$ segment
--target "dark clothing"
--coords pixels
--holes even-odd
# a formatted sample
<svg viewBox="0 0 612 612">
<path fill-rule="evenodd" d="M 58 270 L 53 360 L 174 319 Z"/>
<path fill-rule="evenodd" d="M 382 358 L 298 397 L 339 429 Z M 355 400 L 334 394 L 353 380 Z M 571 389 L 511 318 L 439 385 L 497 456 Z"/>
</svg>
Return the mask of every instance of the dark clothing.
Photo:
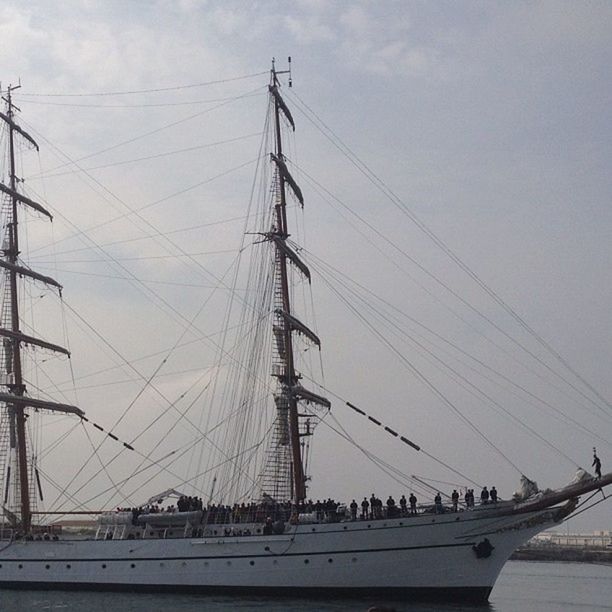
<svg viewBox="0 0 612 612">
<path fill-rule="evenodd" d="M 597 455 L 595 453 L 592 465 L 595 469 L 596 477 L 600 480 L 602 475 L 601 470 L 601 462 Z"/>
<path fill-rule="evenodd" d="M 442 501 L 440 493 L 439 493 L 434 497 L 435 507 L 436 513 L 442 513 L 443 510 L 442 505 Z"/>
<path fill-rule="evenodd" d="M 361 503 L 362 512 L 361 514 L 361 518 L 366 521 L 368 517 L 368 513 L 369 503 L 368 501 L 365 497 L 364 499 Z"/>
</svg>

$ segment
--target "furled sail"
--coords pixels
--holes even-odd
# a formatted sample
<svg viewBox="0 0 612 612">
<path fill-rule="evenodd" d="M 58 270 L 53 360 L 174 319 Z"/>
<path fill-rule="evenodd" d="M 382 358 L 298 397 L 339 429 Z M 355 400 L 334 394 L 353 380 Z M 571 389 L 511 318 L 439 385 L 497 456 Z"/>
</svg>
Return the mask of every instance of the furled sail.
<svg viewBox="0 0 612 612">
<path fill-rule="evenodd" d="M 19 396 L 7 393 L 0 393 L 0 402 L 21 406 L 47 410 L 69 414 L 74 414 L 80 417 L 84 417 L 84 413 L 82 410 L 75 406 L 37 399 L 26 396 Z"/>
<path fill-rule="evenodd" d="M 0 328 L 0 336 L 19 341 L 27 344 L 31 344 L 70 356 L 70 352 L 65 348 L 34 337 L 23 334 L 19 332 L 15 332 L 4 328 Z"/>
<path fill-rule="evenodd" d="M 18 192 L 5 185 L 0 182 L 0 190 L 6 194 L 14 198 L 18 201 L 30 207 L 47 216 L 51 221 L 53 218 L 52 216 L 43 206 Z"/>
<path fill-rule="evenodd" d="M 0 117 L 34 146 L 37 151 L 39 150 L 39 147 L 35 140 L 24 130 L 17 124 L 7 115 L 1 112 L 0 113 Z"/>
<path fill-rule="evenodd" d="M 34 279 L 56 287 L 61 291 L 62 285 L 52 278 L 38 273 L 28 268 L 11 263 L 5 260 L 0 259 L 0 267 L 13 271 L 20 275 L 27 276 Z"/>
<path fill-rule="evenodd" d="M 275 313 L 283 318 L 288 326 L 293 330 L 297 331 L 304 335 L 308 338 L 315 344 L 320 347 L 320 340 L 318 336 L 304 324 L 295 317 L 288 313 L 280 309 L 276 309 Z"/>
<path fill-rule="evenodd" d="M 287 397 L 284 394 L 274 395 L 274 400 L 276 405 L 278 414 L 277 417 L 277 426 L 279 441 L 280 444 L 284 446 L 288 445 L 290 441 L 288 414 L 289 406 Z"/>
<path fill-rule="evenodd" d="M 291 125 L 295 132 L 295 124 L 292 115 L 280 94 L 277 87 L 274 85 L 270 85 L 269 90 L 272 94 L 278 106 L 283 112 L 283 113 Z"/>
<path fill-rule="evenodd" d="M 291 188 L 303 208 L 304 203 L 303 196 L 300 188 L 295 181 L 291 175 L 284 161 L 278 156 L 271 152 L 271 157 L 278 167 L 279 171 L 285 182 L 289 184 Z"/>
<path fill-rule="evenodd" d="M 306 389 L 300 385 L 294 385 L 291 390 L 293 394 L 296 398 L 315 403 L 327 408 L 331 408 L 331 402 L 326 398 L 313 392 Z"/>
<path fill-rule="evenodd" d="M 299 257 L 295 251 L 289 247 L 284 239 L 277 234 L 271 234 L 270 236 L 277 246 L 288 258 L 302 273 L 308 280 L 310 283 L 311 277 L 310 270 L 306 265 Z"/>
<path fill-rule="evenodd" d="M 286 352 L 284 332 L 283 329 L 275 325 L 273 327 L 273 331 L 276 344 L 276 348 L 280 358 L 285 360 Z"/>
</svg>

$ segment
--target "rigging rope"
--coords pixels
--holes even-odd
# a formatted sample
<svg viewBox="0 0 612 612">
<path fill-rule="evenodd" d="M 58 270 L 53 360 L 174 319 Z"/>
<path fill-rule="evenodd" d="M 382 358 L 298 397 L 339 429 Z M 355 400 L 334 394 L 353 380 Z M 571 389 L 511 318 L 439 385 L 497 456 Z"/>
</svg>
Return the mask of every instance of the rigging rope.
<svg viewBox="0 0 612 612">
<path fill-rule="evenodd" d="M 438 364 L 450 372 L 457 382 L 470 393 L 482 401 L 486 400 L 487 404 L 494 406 L 501 411 L 502 415 L 512 420 L 515 424 L 524 429 L 539 441 L 547 445 L 575 467 L 579 467 L 578 463 L 570 457 L 563 451 L 519 418 L 475 384 L 469 380 L 454 368 L 437 356 L 421 342 L 411 336 L 381 311 L 367 301 L 360 295 L 354 291 L 346 284 L 345 279 L 353 283 L 370 294 L 372 294 L 348 277 L 340 278 L 334 277 L 336 283 L 342 285 L 375 314 L 392 327 L 394 331 L 398 332 L 405 336 L 422 351 L 431 357 Z M 386 301 L 379 296 L 373 294 L 371 295 L 384 304 L 389 305 Z M 599 438 L 598 434 L 580 426 L 584 431 Z M 432 332 L 438 338 L 445 340 L 440 336 Z M 460 352 L 465 355 L 470 356 L 464 351 Z M 408 317 L 411 321 L 416 322 L 413 318 Z M 400 310 L 393 308 L 402 314 Z M 489 378 L 490 382 L 496 382 Z M 578 422 L 574 424 L 581 426 Z M 319 269 L 321 276 L 323 275 Z"/>
<path fill-rule="evenodd" d="M 43 178 L 53 178 L 77 173 L 78 172 L 89 172 L 94 170 L 103 169 L 145 161 L 167 157 L 178 154 L 196 151 L 217 146 L 241 141 L 261 135 L 260 133 L 255 133 L 205 144 L 168 151 L 162 153 L 124 160 L 119 161 L 86 168 L 78 168 L 52 174 L 40 172 L 36 175 L 28 177 L 30 181 Z"/>
<path fill-rule="evenodd" d="M 420 270 L 448 292 L 460 302 L 486 321 L 521 349 L 522 345 L 512 338 L 485 314 L 479 311 L 444 282 L 420 264 L 405 251 L 367 221 L 302 169 L 304 174 L 320 195 L 316 187 L 322 190 L 348 212 L 355 217 L 386 243 L 416 266 Z M 512 359 L 522 367 L 526 369 L 536 376 L 543 382 L 568 396 L 561 388 L 545 378 L 537 371 L 527 368 L 526 364 L 516 358 L 482 332 L 474 327 L 464 318 L 453 309 L 441 302 L 444 308 L 448 310 L 468 327 L 483 338 Z M 392 257 L 381 249 L 373 245 L 378 251 L 403 273 L 407 275 L 413 282 L 434 299 L 441 301 L 434 294 L 398 265 Z M 372 244 L 367 236 L 357 228 L 355 229 Z M 561 381 L 572 387 L 571 383 L 561 377 Z M 333 206 L 326 198 L 322 196 L 325 202 Z M 587 396 L 586 398 L 590 404 L 594 403 Z M 584 394 L 577 391 L 580 396 L 584 398 Z M 536 361 L 543 363 L 536 356 Z M 603 413 L 607 417 L 611 416 L 607 413 Z M 585 406 L 580 401 L 580 405 Z M 601 410 L 599 406 L 595 406 Z"/>
<path fill-rule="evenodd" d="M 104 92 L 76 93 L 34 93 L 20 92 L 18 97 L 78 97 L 103 96 L 128 95 L 146 93 L 154 93 L 195 88 L 247 79 L 257 77 L 268 74 L 268 71 L 261 72 L 226 78 L 197 83 L 169 87 L 137 90 L 127 90 Z"/>
<path fill-rule="evenodd" d="M 195 100 L 179 102 L 153 103 L 127 104 L 90 104 L 63 102 L 56 102 L 28 99 L 21 100 L 21 103 L 42 105 L 47 106 L 67 107 L 90 108 L 115 109 L 126 109 L 131 108 L 135 109 L 148 108 L 159 108 L 196 105 L 217 103 L 227 101 L 233 99 L 233 97 L 220 98 L 204 100 Z M 264 91 L 260 93 L 253 93 L 247 97 L 252 97 L 266 95 Z"/>
<path fill-rule="evenodd" d="M 612 411 L 612 406 L 593 385 L 577 372 L 558 351 L 532 328 L 526 322 L 519 314 L 492 289 L 441 239 L 422 221 L 416 215 L 335 133 L 293 90 L 292 95 L 297 107 L 307 119 L 377 188 L 401 211 L 470 278 L 526 331 L 596 397 L 600 404 L 573 384 L 543 361 L 519 342 L 496 325 L 496 329 L 523 350 L 552 374 L 570 387 L 577 393 L 596 407 L 603 411 L 602 405 Z M 479 315 L 487 320 L 486 316 L 463 299 L 462 301 Z"/>
<path fill-rule="evenodd" d="M 187 122 L 223 107 L 233 102 L 241 100 L 263 88 L 259 87 L 256 89 L 230 99 L 229 101 L 223 102 L 188 116 L 181 118 L 158 127 L 128 139 L 121 141 L 110 146 L 78 158 L 74 160 L 68 158 L 68 161 L 48 171 L 49 175 L 60 169 L 72 164 L 75 165 L 85 160 L 116 149 L 177 126 Z M 24 125 L 34 128 L 24 121 Z"/>
</svg>

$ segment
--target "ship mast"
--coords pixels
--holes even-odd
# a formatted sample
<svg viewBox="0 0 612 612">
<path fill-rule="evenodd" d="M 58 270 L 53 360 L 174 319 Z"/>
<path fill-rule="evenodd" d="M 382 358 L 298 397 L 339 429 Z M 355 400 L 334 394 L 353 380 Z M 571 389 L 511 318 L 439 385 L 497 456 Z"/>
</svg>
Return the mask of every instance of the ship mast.
<svg viewBox="0 0 612 612">
<path fill-rule="evenodd" d="M 11 423 L 10 427 L 15 431 L 19 479 L 21 498 L 21 507 L 22 527 L 25 533 L 29 532 L 31 524 L 31 508 L 29 492 L 27 456 L 25 425 L 25 407 L 14 404 L 8 404 Z M 11 211 L 11 219 L 7 225 L 8 237 L 8 248 L 5 253 L 8 262 L 16 266 L 19 252 L 18 230 L 17 184 L 15 168 L 14 133 L 12 91 L 17 88 L 9 86 L 7 96 L 7 112 L 9 120 L 9 137 L 10 189 L 15 193 L 11 197 L 12 202 Z M 13 381 L 7 385 L 9 392 L 17 396 L 22 397 L 25 391 L 22 372 L 20 342 L 14 342 L 12 348 L 12 359 Z M 19 333 L 19 309 L 17 289 L 17 274 L 14 268 L 9 270 L 10 294 L 11 329 L 13 333 Z"/>
<path fill-rule="evenodd" d="M 4 258 L 0 260 L 8 285 L 9 316 L 7 321 L 3 319 L 0 334 L 3 338 L 5 378 L 4 383 L 7 392 L 0 392 L 0 402 L 6 406 L 9 423 L 9 443 L 11 455 L 15 455 L 17 478 L 15 484 L 18 491 L 14 504 L 19 506 L 20 528 L 24 534 L 30 533 L 32 525 L 32 505 L 30 495 L 30 472 L 26 436 L 26 408 L 30 407 L 84 416 L 78 407 L 27 397 L 22 366 L 22 344 L 33 345 L 69 356 L 69 351 L 61 346 L 21 333 L 18 294 L 18 277 L 25 276 L 61 290 L 61 285 L 51 278 L 40 274 L 20 264 L 19 254 L 18 212 L 20 203 L 52 219 L 51 214 L 42 206 L 19 192 L 15 158 L 15 137 L 17 133 L 38 150 L 38 146 L 34 139 L 14 121 L 15 110 L 19 110 L 13 103 L 12 92 L 21 86 L 8 86 L 7 95 L 2 97 L 7 106 L 6 114 L 0 112 L 0 117 L 8 126 L 9 186 L 0 183 L 0 191 L 9 198 L 8 214 L 3 252 Z M 9 490 L 11 474 L 10 463 L 5 473 L 5 491 Z M 15 514 L 4 508 L 9 517 Z"/>
<path fill-rule="evenodd" d="M 287 204 L 287 187 L 291 190 L 299 202 L 303 207 L 303 197 L 300 189 L 288 170 L 284 155 L 281 124 L 281 112 L 295 130 L 294 122 L 289 110 L 279 92 L 280 85 L 278 75 L 287 73 L 291 71 L 277 71 L 273 60 L 269 90 L 273 102 L 274 114 L 274 142 L 275 150 L 271 157 L 276 166 L 276 183 L 275 226 L 269 237 L 274 244 L 277 288 L 277 305 L 275 312 L 274 332 L 277 336 L 282 349 L 279 354 L 280 366 L 279 371 L 274 373 L 279 382 L 279 389 L 275 396 L 279 423 L 288 430 L 288 440 L 291 450 L 291 486 L 293 502 L 298 503 L 306 498 L 306 479 L 300 438 L 311 433 L 308 426 L 301 433 L 300 424 L 299 401 L 305 401 L 315 403 L 329 408 L 330 404 L 327 399 L 305 389 L 299 383 L 300 378 L 295 366 L 293 333 L 298 332 L 320 347 L 320 342 L 317 336 L 292 313 L 288 268 L 288 262 L 292 263 L 310 281 L 310 272 L 294 250 L 286 243 L 289 235 L 286 210 Z"/>
</svg>

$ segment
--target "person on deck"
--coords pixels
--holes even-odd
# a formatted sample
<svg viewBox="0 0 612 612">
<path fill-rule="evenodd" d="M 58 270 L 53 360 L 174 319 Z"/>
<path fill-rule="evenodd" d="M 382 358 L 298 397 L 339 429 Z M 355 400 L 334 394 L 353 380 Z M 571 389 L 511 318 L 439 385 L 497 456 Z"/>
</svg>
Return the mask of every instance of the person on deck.
<svg viewBox="0 0 612 612">
<path fill-rule="evenodd" d="M 405 495 L 402 495 L 399 502 L 400 506 L 401 513 L 402 517 L 407 515 L 407 501 Z"/>
<path fill-rule="evenodd" d="M 395 517 L 396 513 L 396 505 L 395 501 L 391 495 L 390 495 L 386 503 L 387 507 L 387 518 L 391 518 Z"/>
<path fill-rule="evenodd" d="M 593 461 L 592 465 L 595 469 L 596 477 L 597 479 L 601 479 L 602 475 L 601 470 L 601 462 L 598 456 L 597 456 L 595 448 L 593 450 Z"/>
<path fill-rule="evenodd" d="M 417 513 L 417 499 L 413 492 L 411 493 L 409 497 L 410 509 L 410 513 L 414 515 L 418 514 Z"/>
<path fill-rule="evenodd" d="M 272 518 L 271 517 L 267 517 L 266 521 L 263 528 L 263 535 L 272 535 L 274 531 L 273 526 Z"/>
<path fill-rule="evenodd" d="M 458 510 L 459 494 L 455 488 L 452 493 L 451 499 L 452 499 L 453 512 L 457 512 Z"/>
<path fill-rule="evenodd" d="M 481 498 L 481 504 L 488 504 L 490 495 L 488 491 L 486 485 L 482 490 L 480 498 Z"/>
<path fill-rule="evenodd" d="M 434 498 L 435 508 L 436 513 L 442 513 L 443 511 L 441 494 L 438 492 Z"/>
<path fill-rule="evenodd" d="M 490 497 L 491 503 L 497 503 L 498 499 L 497 491 L 495 486 L 492 486 L 489 492 L 490 493 Z"/>
<path fill-rule="evenodd" d="M 361 503 L 362 512 L 361 513 L 361 519 L 363 520 L 367 520 L 369 515 L 368 511 L 369 507 L 369 503 L 366 497 L 365 496 L 363 500 Z"/>
<path fill-rule="evenodd" d="M 357 515 L 358 505 L 355 500 L 356 499 L 353 499 L 350 505 L 351 520 L 354 521 L 357 519 Z"/>
</svg>

